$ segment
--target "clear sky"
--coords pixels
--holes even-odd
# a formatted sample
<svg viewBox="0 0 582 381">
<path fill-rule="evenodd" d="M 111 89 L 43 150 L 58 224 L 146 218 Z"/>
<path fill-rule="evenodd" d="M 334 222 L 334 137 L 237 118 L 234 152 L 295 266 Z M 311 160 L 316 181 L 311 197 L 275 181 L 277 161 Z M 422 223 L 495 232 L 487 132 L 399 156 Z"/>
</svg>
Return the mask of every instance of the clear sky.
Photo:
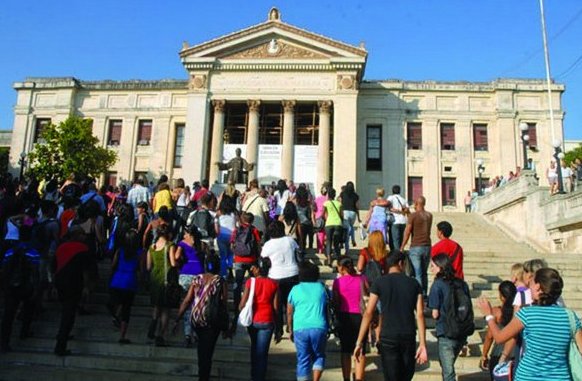
<svg viewBox="0 0 582 381">
<path fill-rule="evenodd" d="M 284 22 L 355 45 L 364 40 L 369 53 L 365 79 L 385 79 L 453 81 L 489 81 L 500 77 L 523 78 L 545 78 L 539 5 L 538 0 L 379 0 L 351 1 L 335 0 L 253 1 L 103 0 L 19 0 L 3 0 L 0 5 L 0 129 L 11 129 L 16 95 L 11 84 L 30 76 L 72 76 L 85 80 L 105 80 L 187 78 L 178 56 L 183 40 L 193 45 L 264 21 L 271 6 L 278 6 Z M 562 102 L 566 114 L 564 126 L 566 139 L 582 139 L 582 0 L 545 0 L 553 79 L 567 86 Z"/>
</svg>

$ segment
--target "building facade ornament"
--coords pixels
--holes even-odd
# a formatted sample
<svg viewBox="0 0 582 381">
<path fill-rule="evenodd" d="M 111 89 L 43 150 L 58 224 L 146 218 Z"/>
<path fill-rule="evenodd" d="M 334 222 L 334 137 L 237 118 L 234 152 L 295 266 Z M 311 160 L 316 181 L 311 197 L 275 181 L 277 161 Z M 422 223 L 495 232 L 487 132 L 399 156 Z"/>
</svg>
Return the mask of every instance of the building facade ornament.
<svg viewBox="0 0 582 381">
<path fill-rule="evenodd" d="M 215 112 L 220 112 L 220 113 L 224 112 L 225 104 L 226 106 L 226 101 L 224 100 L 218 100 L 214 99 L 216 100 L 212 100 L 212 102 L 214 109 Z"/>
<path fill-rule="evenodd" d="M 282 103 L 284 110 L 285 113 L 292 113 L 294 110 L 296 103 L 296 101 L 294 100 L 283 100 Z"/>
<path fill-rule="evenodd" d="M 327 100 L 325 101 L 320 101 L 318 102 L 319 110 L 320 114 L 330 114 L 331 110 L 333 104 L 332 101 Z"/>
<path fill-rule="evenodd" d="M 330 57 L 320 53 L 296 46 L 280 40 L 273 39 L 269 41 L 242 51 L 220 57 L 222 59 L 262 59 L 271 58 L 294 59 L 319 59 L 328 58 Z"/>
<path fill-rule="evenodd" d="M 189 89 L 192 90 L 198 90 L 207 88 L 207 76 L 205 75 L 191 75 L 190 78 L 189 85 Z"/>
<path fill-rule="evenodd" d="M 261 102 L 260 100 L 248 100 L 247 103 L 249 111 L 250 112 L 259 112 L 260 108 Z"/>
<path fill-rule="evenodd" d="M 341 90 L 356 90 L 357 88 L 357 83 L 356 76 L 354 75 L 338 75 L 337 78 L 338 89 Z"/>
</svg>

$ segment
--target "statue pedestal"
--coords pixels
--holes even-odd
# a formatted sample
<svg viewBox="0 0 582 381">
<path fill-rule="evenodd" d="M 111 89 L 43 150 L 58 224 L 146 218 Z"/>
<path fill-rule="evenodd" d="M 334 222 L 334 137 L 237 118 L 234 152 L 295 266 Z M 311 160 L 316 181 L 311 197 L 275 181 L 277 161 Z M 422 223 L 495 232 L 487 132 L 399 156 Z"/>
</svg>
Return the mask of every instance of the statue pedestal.
<svg viewBox="0 0 582 381">
<path fill-rule="evenodd" d="M 227 185 L 226 183 L 213 183 L 210 190 L 214 195 L 216 195 L 217 197 L 221 195 L 225 189 Z M 235 184 L 235 189 L 238 190 L 241 195 L 247 190 L 247 188 L 246 184 Z"/>
</svg>

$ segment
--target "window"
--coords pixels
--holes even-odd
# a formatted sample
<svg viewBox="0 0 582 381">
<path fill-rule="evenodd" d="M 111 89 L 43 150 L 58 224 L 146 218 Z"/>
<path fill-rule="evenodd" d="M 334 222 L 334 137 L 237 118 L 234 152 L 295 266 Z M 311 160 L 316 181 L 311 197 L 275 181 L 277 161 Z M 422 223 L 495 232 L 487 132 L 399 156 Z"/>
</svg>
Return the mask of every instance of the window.
<svg viewBox="0 0 582 381">
<path fill-rule="evenodd" d="M 455 150 L 455 125 L 452 123 L 441 123 L 440 128 L 441 126 L 441 150 Z"/>
<path fill-rule="evenodd" d="M 107 144 L 110 146 L 116 146 L 120 145 L 121 134 L 122 130 L 122 120 L 110 120 L 109 123 L 109 129 L 108 136 L 109 136 Z"/>
<path fill-rule="evenodd" d="M 152 120 L 139 120 L 138 125 L 138 145 L 143 146 L 151 145 L 150 144 L 152 132 Z"/>
<path fill-rule="evenodd" d="M 369 171 L 382 171 L 382 125 L 367 125 L 367 136 L 366 141 L 367 145 L 366 152 L 367 152 L 366 169 Z"/>
<path fill-rule="evenodd" d="M 51 119 L 49 118 L 37 118 L 35 122 L 34 138 L 33 141 L 35 143 L 45 143 L 44 139 L 41 136 L 42 133 L 45 127 L 51 124 Z"/>
<path fill-rule="evenodd" d="M 107 172 L 106 177 L 105 185 L 109 186 L 113 186 L 113 187 L 117 186 L 117 172 Z"/>
<path fill-rule="evenodd" d="M 477 124 L 473 124 L 473 133 L 474 151 L 488 151 L 488 137 L 487 124 L 479 124 L 475 123 Z"/>
<path fill-rule="evenodd" d="M 224 143 L 229 144 L 246 144 L 246 139 L 248 120 L 248 108 L 246 104 L 239 103 L 229 104 L 226 105 L 226 108 L 224 134 Z"/>
<path fill-rule="evenodd" d="M 295 132 L 294 137 L 295 141 L 295 145 L 318 145 L 319 116 L 319 112 L 317 104 L 299 104 L 296 106 L 295 117 Z"/>
<path fill-rule="evenodd" d="M 528 131 L 529 139 L 528 144 L 530 148 L 537 148 L 537 138 L 536 123 L 527 123 L 528 127 Z"/>
<path fill-rule="evenodd" d="M 456 206 L 456 178 L 442 178 L 442 206 Z"/>
<path fill-rule="evenodd" d="M 409 150 L 418 150 L 422 149 L 422 124 L 418 122 L 407 122 L 407 142 Z"/>
<path fill-rule="evenodd" d="M 408 199 L 409 205 L 413 205 L 414 201 L 415 200 L 419 197 L 423 195 L 423 178 L 421 177 L 408 177 L 408 184 L 407 188 L 408 192 Z"/>
<path fill-rule="evenodd" d="M 283 106 L 278 102 L 277 104 L 262 104 L 260 113 L 259 136 L 259 144 L 272 144 L 279 145 L 282 141 Z"/>
<path fill-rule="evenodd" d="M 184 148 L 184 144 L 185 124 L 175 124 L 176 132 L 175 136 L 174 155 L 174 168 L 181 168 L 182 166 L 183 152 Z"/>
</svg>

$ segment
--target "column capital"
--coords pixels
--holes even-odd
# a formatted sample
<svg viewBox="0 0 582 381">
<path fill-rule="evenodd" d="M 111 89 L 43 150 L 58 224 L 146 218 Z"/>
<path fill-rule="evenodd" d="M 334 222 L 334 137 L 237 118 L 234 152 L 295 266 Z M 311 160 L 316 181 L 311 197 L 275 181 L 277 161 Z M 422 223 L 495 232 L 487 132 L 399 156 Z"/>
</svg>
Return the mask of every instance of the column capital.
<svg viewBox="0 0 582 381">
<path fill-rule="evenodd" d="M 212 100 L 212 104 L 215 112 L 224 112 L 224 109 L 226 102 L 225 100 L 214 99 L 216 100 Z"/>
<path fill-rule="evenodd" d="M 296 101 L 294 100 L 283 100 L 282 103 L 284 110 L 284 112 L 293 112 L 296 104 Z"/>
<path fill-rule="evenodd" d="M 331 111 L 331 110 L 333 103 L 332 101 L 327 100 L 325 101 L 318 101 L 319 110 L 320 114 L 327 113 L 328 115 Z"/>
<path fill-rule="evenodd" d="M 247 100 L 247 104 L 250 112 L 258 112 L 261 104 L 261 101 L 259 100 Z"/>
</svg>

